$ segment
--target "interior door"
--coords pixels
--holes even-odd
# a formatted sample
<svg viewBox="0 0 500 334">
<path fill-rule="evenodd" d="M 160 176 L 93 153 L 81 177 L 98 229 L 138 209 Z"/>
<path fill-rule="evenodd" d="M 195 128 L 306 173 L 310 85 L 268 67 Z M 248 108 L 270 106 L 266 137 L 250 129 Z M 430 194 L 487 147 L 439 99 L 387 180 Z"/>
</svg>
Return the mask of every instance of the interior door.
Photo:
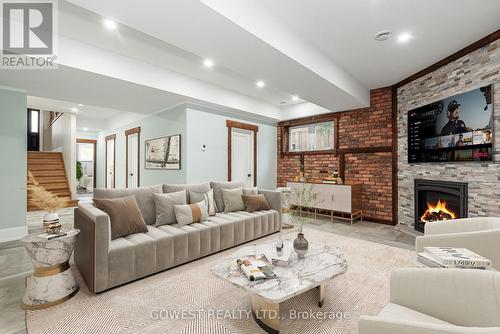
<svg viewBox="0 0 500 334">
<path fill-rule="evenodd" d="M 115 138 L 107 138 L 106 141 L 106 178 L 105 187 L 108 188 L 114 188 L 115 186 Z"/>
<path fill-rule="evenodd" d="M 139 164 L 139 133 L 134 133 L 127 136 L 127 180 L 126 184 L 128 188 L 134 188 L 139 186 L 139 170 L 138 172 Z"/>
<path fill-rule="evenodd" d="M 231 181 L 243 181 L 250 187 L 254 186 L 254 177 L 253 173 L 254 169 L 254 137 L 253 139 L 254 133 L 253 131 L 236 128 L 232 128 L 231 137 Z"/>
</svg>

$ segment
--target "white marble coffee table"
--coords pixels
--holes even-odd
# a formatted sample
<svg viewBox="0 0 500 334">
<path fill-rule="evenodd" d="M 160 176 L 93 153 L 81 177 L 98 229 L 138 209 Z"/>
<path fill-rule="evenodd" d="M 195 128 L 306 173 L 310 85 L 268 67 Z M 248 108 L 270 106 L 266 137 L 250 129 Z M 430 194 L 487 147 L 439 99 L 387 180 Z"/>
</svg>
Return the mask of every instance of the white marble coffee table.
<svg viewBox="0 0 500 334">
<path fill-rule="evenodd" d="M 297 295 L 314 288 L 319 288 L 319 306 L 322 307 L 324 300 L 325 285 L 331 279 L 347 271 L 347 263 L 343 254 L 339 248 L 329 246 L 319 241 L 309 241 L 309 249 L 304 258 L 298 258 L 296 253 L 292 252 L 290 265 L 286 267 L 274 265 L 273 270 L 278 277 L 273 279 L 257 281 L 250 281 L 237 269 L 236 260 L 249 255 L 272 254 L 276 252 L 275 247 L 277 240 L 265 243 L 247 246 L 240 249 L 230 257 L 216 263 L 211 270 L 213 274 L 251 293 L 252 297 L 252 310 L 255 319 L 260 326 L 269 333 L 280 333 L 280 317 L 279 304 Z M 293 239 L 284 239 L 285 247 L 292 247 Z"/>
<path fill-rule="evenodd" d="M 26 250 L 30 256 L 34 267 L 34 272 L 32 276 L 27 278 L 27 287 L 23 299 L 22 308 L 28 310 L 37 310 L 57 305 L 71 298 L 78 292 L 79 286 L 72 272 L 69 263 L 69 259 L 72 254 L 77 234 L 81 231 L 78 229 L 61 230 L 67 235 L 50 240 L 41 238 L 36 235 L 29 235 L 22 239 Z"/>
</svg>

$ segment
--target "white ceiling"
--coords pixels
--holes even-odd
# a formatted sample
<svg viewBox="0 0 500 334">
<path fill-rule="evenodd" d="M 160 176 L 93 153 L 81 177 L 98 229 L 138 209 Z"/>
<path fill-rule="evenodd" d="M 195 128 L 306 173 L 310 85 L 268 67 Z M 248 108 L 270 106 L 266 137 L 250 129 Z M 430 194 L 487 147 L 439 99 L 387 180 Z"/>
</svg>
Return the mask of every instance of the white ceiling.
<svg viewBox="0 0 500 334">
<path fill-rule="evenodd" d="M 258 1 L 303 38 L 307 40 L 350 73 L 366 87 L 375 88 L 392 85 L 428 66 L 450 55 L 500 28 L 500 0 L 494 0 L 368 0 L 346 1 L 316 0 L 242 0 L 245 1 Z M 393 29 L 394 37 L 386 41 L 378 42 L 373 37 L 376 33 L 385 29 Z M 406 44 L 397 43 L 397 35 L 405 32 L 410 33 L 414 38 Z"/>
<path fill-rule="evenodd" d="M 182 103 L 189 102 L 276 121 L 284 119 L 363 107 L 369 105 L 369 89 L 391 85 L 500 28 L 500 0 L 368 0 L 346 1 L 316 0 L 142 0 L 69 0 L 59 2 L 60 65 L 58 70 L 20 71 L 0 71 L 0 85 L 24 88 L 32 96 L 59 101 L 59 105 L 66 107 L 65 101 L 93 106 L 88 115 L 97 120 L 114 111 L 148 114 Z M 384 29 L 393 29 L 395 37 L 383 42 L 373 40 L 374 33 Z M 102 24 L 104 16 L 120 23 L 116 31 L 107 31 Z M 398 43 L 396 36 L 404 32 L 412 33 L 413 39 L 405 44 Z M 201 65 L 204 58 L 212 58 L 217 65 L 208 70 Z M 263 90 L 255 86 L 256 80 L 264 80 L 267 85 Z M 293 102 L 292 95 L 300 95 L 301 101 Z"/>
</svg>

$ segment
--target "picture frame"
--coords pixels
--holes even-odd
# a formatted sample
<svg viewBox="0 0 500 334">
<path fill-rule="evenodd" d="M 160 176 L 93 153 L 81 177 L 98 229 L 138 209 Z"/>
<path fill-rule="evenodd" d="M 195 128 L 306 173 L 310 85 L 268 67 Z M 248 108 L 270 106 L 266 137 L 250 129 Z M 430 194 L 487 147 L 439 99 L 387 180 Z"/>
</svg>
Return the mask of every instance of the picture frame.
<svg viewBox="0 0 500 334">
<path fill-rule="evenodd" d="M 181 137 L 180 133 L 175 135 L 167 136 L 145 140 L 145 169 L 152 170 L 181 170 Z"/>
</svg>

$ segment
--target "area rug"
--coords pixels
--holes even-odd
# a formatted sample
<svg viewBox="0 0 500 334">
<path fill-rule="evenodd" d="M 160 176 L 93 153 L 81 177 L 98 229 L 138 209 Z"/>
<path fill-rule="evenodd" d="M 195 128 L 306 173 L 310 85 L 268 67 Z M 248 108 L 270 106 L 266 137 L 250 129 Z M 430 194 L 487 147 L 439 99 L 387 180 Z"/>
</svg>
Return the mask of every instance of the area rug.
<svg viewBox="0 0 500 334">
<path fill-rule="evenodd" d="M 97 295 L 90 293 L 74 266 L 81 287 L 80 291 L 74 298 L 63 304 L 46 310 L 27 312 L 27 327 L 29 333 L 234 333 L 264 333 L 251 316 L 250 294 L 215 277 L 210 271 L 215 262 L 234 253 L 238 247 L 147 277 Z M 318 290 L 312 289 L 281 304 L 282 324 L 281 333 L 325 333 L 346 334 L 357 333 L 357 324 L 361 315 L 376 315 L 388 301 L 390 271 L 395 268 L 415 266 L 415 255 L 412 251 L 324 232 L 311 228 L 304 231 L 310 241 L 319 240 L 342 249 L 348 262 L 348 269 L 346 273 L 331 280 L 326 289 L 324 307 L 318 308 Z M 279 237 L 275 234 L 252 242 L 257 243 L 267 242 Z"/>
</svg>

